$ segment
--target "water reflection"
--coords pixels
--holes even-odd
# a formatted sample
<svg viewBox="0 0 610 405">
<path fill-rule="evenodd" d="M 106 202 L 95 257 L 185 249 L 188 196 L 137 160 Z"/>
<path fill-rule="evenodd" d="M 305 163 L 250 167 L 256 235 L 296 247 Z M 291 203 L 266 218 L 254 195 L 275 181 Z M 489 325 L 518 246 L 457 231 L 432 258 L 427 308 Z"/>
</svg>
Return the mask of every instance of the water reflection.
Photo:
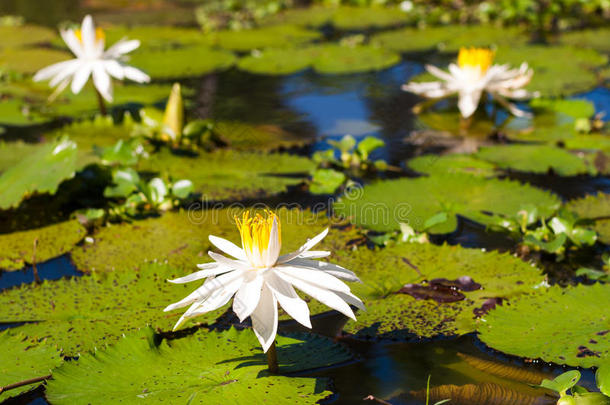
<svg viewBox="0 0 610 405">
<path fill-rule="evenodd" d="M 37 269 L 39 280 L 56 280 L 63 277 L 80 276 L 84 273 L 78 271 L 67 255 L 64 255 L 36 265 Z M 33 283 L 35 279 L 34 271 L 31 265 L 21 270 L 6 272 L 0 272 L 0 290 L 1 290 L 25 284 Z"/>
</svg>

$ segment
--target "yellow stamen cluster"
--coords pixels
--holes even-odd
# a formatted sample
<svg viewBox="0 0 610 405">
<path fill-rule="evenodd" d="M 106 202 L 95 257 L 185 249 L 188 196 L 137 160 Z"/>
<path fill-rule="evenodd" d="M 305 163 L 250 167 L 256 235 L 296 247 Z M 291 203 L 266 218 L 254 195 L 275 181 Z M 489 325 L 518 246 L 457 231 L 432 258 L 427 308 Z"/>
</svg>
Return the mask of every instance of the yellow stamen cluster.
<svg viewBox="0 0 610 405">
<path fill-rule="evenodd" d="M 485 72 L 491 65 L 495 56 L 495 52 L 489 49 L 483 48 L 466 48 L 462 47 L 459 51 L 458 58 L 458 65 L 461 67 L 470 66 L 474 67 L 478 66 L 480 68 L 481 72 Z"/>
<path fill-rule="evenodd" d="M 270 236 L 274 221 L 277 219 L 279 239 L 281 244 L 281 227 L 279 219 L 276 214 L 268 210 L 265 211 L 266 217 L 258 214 L 250 218 L 250 211 L 245 211 L 242 216 L 241 221 L 236 215 L 235 218 L 236 224 L 241 236 L 243 250 L 249 253 L 257 252 L 259 254 L 267 250 L 269 243 Z"/>
<path fill-rule="evenodd" d="M 98 27 L 95 31 L 95 38 L 97 41 L 101 40 L 105 40 L 105 33 L 102 29 Z M 83 42 L 82 35 L 82 31 L 79 29 L 74 30 L 75 35 L 82 44 Z"/>
</svg>

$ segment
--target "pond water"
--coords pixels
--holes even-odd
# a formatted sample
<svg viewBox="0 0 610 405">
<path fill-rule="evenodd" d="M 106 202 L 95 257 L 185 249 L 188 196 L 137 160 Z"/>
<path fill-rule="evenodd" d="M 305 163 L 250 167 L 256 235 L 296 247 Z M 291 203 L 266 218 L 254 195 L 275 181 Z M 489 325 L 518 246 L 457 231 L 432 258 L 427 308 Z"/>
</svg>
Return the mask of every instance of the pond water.
<svg viewBox="0 0 610 405">
<path fill-rule="evenodd" d="M 378 72 L 347 75 L 321 75 L 309 70 L 289 76 L 264 76 L 245 73 L 234 68 L 223 72 L 182 80 L 186 86 L 193 89 L 188 112 L 191 117 L 242 121 L 250 123 L 276 125 L 313 142 L 290 153 L 311 156 L 314 152 L 331 148 L 326 140 L 337 140 L 349 133 L 358 139 L 368 136 L 379 137 L 386 145 L 375 151 L 372 158 L 385 160 L 391 165 L 405 169 L 405 161 L 426 151 L 436 153 L 456 147 L 455 140 L 450 144 L 417 145 L 407 140 L 411 133 L 427 127 L 410 111 L 421 99 L 400 89 L 401 84 L 424 71 L 424 60 L 412 59 Z M 324 403 L 343 404 L 359 403 L 369 395 L 397 404 L 416 405 L 426 403 L 412 391 L 425 392 L 427 377 L 431 376 L 432 386 L 447 384 L 500 384 L 524 395 L 541 395 L 524 383 L 520 383 L 472 365 L 478 359 L 504 367 L 527 370 L 549 376 L 561 374 L 564 368 L 547 364 L 531 363 L 493 351 L 480 342 L 474 333 L 457 338 L 398 341 L 357 340 L 345 335 L 337 339 L 356 353 L 356 359 L 348 364 L 297 374 L 307 376 L 330 377 L 335 395 Z M 565 177 L 519 173 L 510 173 L 508 177 L 552 191 L 567 200 L 599 192 L 610 193 L 610 177 L 585 175 Z M 51 26 L 67 19 L 76 20 L 83 10 L 77 7 L 80 2 L 67 0 L 50 2 L 6 0 L 0 6 L 0 14 L 7 13 L 23 15 L 30 21 Z M 510 251 L 514 246 L 514 241 L 504 234 L 485 231 L 485 227 L 460 216 L 457 231 L 444 235 L 433 235 L 431 241 L 487 250 Z M 37 275 L 42 280 L 54 280 L 64 277 L 77 277 L 82 275 L 67 254 L 37 265 Z M 314 317 L 314 332 L 334 337 L 345 322 L 345 317 L 335 312 Z M 0 273 L 0 290 L 34 282 L 34 269 L 30 266 L 20 271 Z M 572 97 L 592 101 L 597 112 L 610 111 L 610 90 L 600 87 Z M 312 197 L 294 190 L 275 198 L 308 207 L 312 205 Z M 45 404 L 44 391 L 39 389 L 28 395 L 7 401 L 7 404 Z M 584 369 L 581 385 L 594 390 L 595 382 L 593 372 Z M 281 324 L 280 330 L 287 332 L 300 330 L 293 322 Z M 17 229 L 6 217 L 1 219 L 0 230 Z M 25 136 L 19 129 L 10 129 L 6 135 L 14 139 Z M 394 177 L 416 177 L 414 172 L 405 170 Z M 315 201 L 325 202 L 327 197 L 321 197 Z M 0 329 L 17 325 L 3 324 Z"/>
</svg>

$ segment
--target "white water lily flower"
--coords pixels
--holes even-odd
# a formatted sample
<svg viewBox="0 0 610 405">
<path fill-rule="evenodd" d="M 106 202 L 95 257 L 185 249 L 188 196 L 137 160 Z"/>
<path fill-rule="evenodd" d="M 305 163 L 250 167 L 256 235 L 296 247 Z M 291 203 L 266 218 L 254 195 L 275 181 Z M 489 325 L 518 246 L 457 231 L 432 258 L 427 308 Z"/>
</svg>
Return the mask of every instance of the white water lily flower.
<svg viewBox="0 0 610 405">
<path fill-rule="evenodd" d="M 71 81 L 71 89 L 74 94 L 78 94 L 92 75 L 94 85 L 105 100 L 112 102 L 113 92 L 111 77 L 121 80 L 129 79 L 139 83 L 150 82 L 150 77 L 140 70 L 124 63 L 122 59 L 124 55 L 138 48 L 140 44 L 140 40 L 130 40 L 122 39 L 105 51 L 105 33 L 99 28 L 95 28 L 91 16 L 87 15 L 83 20 L 80 30 L 61 30 L 61 35 L 63 40 L 77 58 L 57 63 L 42 69 L 35 74 L 34 81 L 50 80 L 50 87 L 56 87 L 55 95 L 61 92 Z"/>
<path fill-rule="evenodd" d="M 234 296 L 233 310 L 241 321 L 251 316 L 253 330 L 265 352 L 275 340 L 278 324 L 278 304 L 292 317 L 304 326 L 311 328 L 308 305 L 297 294 L 294 287 L 351 318 L 356 319 L 350 305 L 364 309 L 363 302 L 350 292 L 350 288 L 341 280 L 360 281 L 353 272 L 342 267 L 322 261 L 312 260 L 329 256 L 331 252 L 310 250 L 327 235 L 328 229 L 308 241 L 295 252 L 280 256 L 281 232 L 279 218 L 269 210 L 266 217 L 259 215 L 251 217 L 248 211 L 244 213 L 241 220 L 236 217 L 237 226 L 241 234 L 242 248 L 227 240 L 212 235 L 208 238 L 217 248 L 236 259 L 231 259 L 213 252 L 207 252 L 214 262 L 198 265 L 201 270 L 181 278 L 169 281 L 173 283 L 184 283 L 207 278 L 203 285 L 182 300 L 167 307 L 165 312 L 191 305 L 175 325 L 174 331 L 188 319 L 220 308 Z"/>
<path fill-rule="evenodd" d="M 411 82 L 402 86 L 403 90 L 418 94 L 428 98 L 443 98 L 456 93 L 458 94 L 458 107 L 463 117 L 468 118 L 476 111 L 483 92 L 489 93 L 496 100 L 513 114 L 517 116 L 525 116 L 529 114 L 510 103 L 507 98 L 521 100 L 537 96 L 537 93 L 531 93 L 522 88 L 530 82 L 534 71 L 524 62 L 519 69 L 510 69 L 509 65 L 492 65 L 494 52 L 488 49 L 480 48 L 460 48 L 457 65 L 453 63 L 449 64 L 449 73 L 431 65 L 426 65 L 426 70 L 443 81 L 418 83 Z"/>
</svg>

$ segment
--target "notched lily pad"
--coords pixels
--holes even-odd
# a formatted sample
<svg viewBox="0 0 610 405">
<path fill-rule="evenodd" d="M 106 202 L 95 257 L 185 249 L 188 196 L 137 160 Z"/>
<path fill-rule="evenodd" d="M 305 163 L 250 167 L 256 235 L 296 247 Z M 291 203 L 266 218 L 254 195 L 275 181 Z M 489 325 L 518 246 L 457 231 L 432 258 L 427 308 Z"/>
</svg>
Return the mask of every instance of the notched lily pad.
<svg viewBox="0 0 610 405">
<path fill-rule="evenodd" d="M 199 332 L 185 338 L 162 342 L 157 346 L 152 345 L 152 330 L 137 335 L 125 337 L 105 350 L 83 356 L 78 361 L 67 363 L 56 371 L 47 388 L 47 398 L 54 404 L 77 404 L 136 403 L 145 398 L 147 403 L 202 404 L 217 403 L 265 402 L 278 403 L 287 401 L 300 404 L 313 403 L 331 394 L 325 388 L 327 381 L 323 379 L 270 375 L 266 370 L 266 361 L 252 332 L 231 330 L 224 332 Z M 303 341 L 278 336 L 278 359 L 281 370 L 298 368 L 302 359 L 307 364 L 321 364 L 347 358 L 341 347 L 327 340 L 323 342 L 314 337 Z M 316 346 L 318 350 L 314 354 L 309 350 L 310 346 Z M 323 358 L 324 354 L 331 357 Z"/>
<path fill-rule="evenodd" d="M 564 289 L 556 286 L 541 290 L 535 294 L 521 296 L 511 301 L 510 305 L 497 307 L 486 316 L 478 329 L 481 340 L 491 347 L 506 353 L 529 358 L 540 358 L 545 361 L 587 368 L 600 365 L 610 352 L 610 331 L 607 309 L 610 304 L 610 286 L 599 284 L 589 286 L 581 285 Z"/>
<path fill-rule="evenodd" d="M 0 235 L 0 269 L 7 270 L 17 270 L 22 268 L 27 264 L 32 264 L 34 261 L 40 263 L 68 252 L 79 242 L 85 237 L 87 231 L 76 221 L 75 220 L 47 226 L 42 228 Z"/>
</svg>

